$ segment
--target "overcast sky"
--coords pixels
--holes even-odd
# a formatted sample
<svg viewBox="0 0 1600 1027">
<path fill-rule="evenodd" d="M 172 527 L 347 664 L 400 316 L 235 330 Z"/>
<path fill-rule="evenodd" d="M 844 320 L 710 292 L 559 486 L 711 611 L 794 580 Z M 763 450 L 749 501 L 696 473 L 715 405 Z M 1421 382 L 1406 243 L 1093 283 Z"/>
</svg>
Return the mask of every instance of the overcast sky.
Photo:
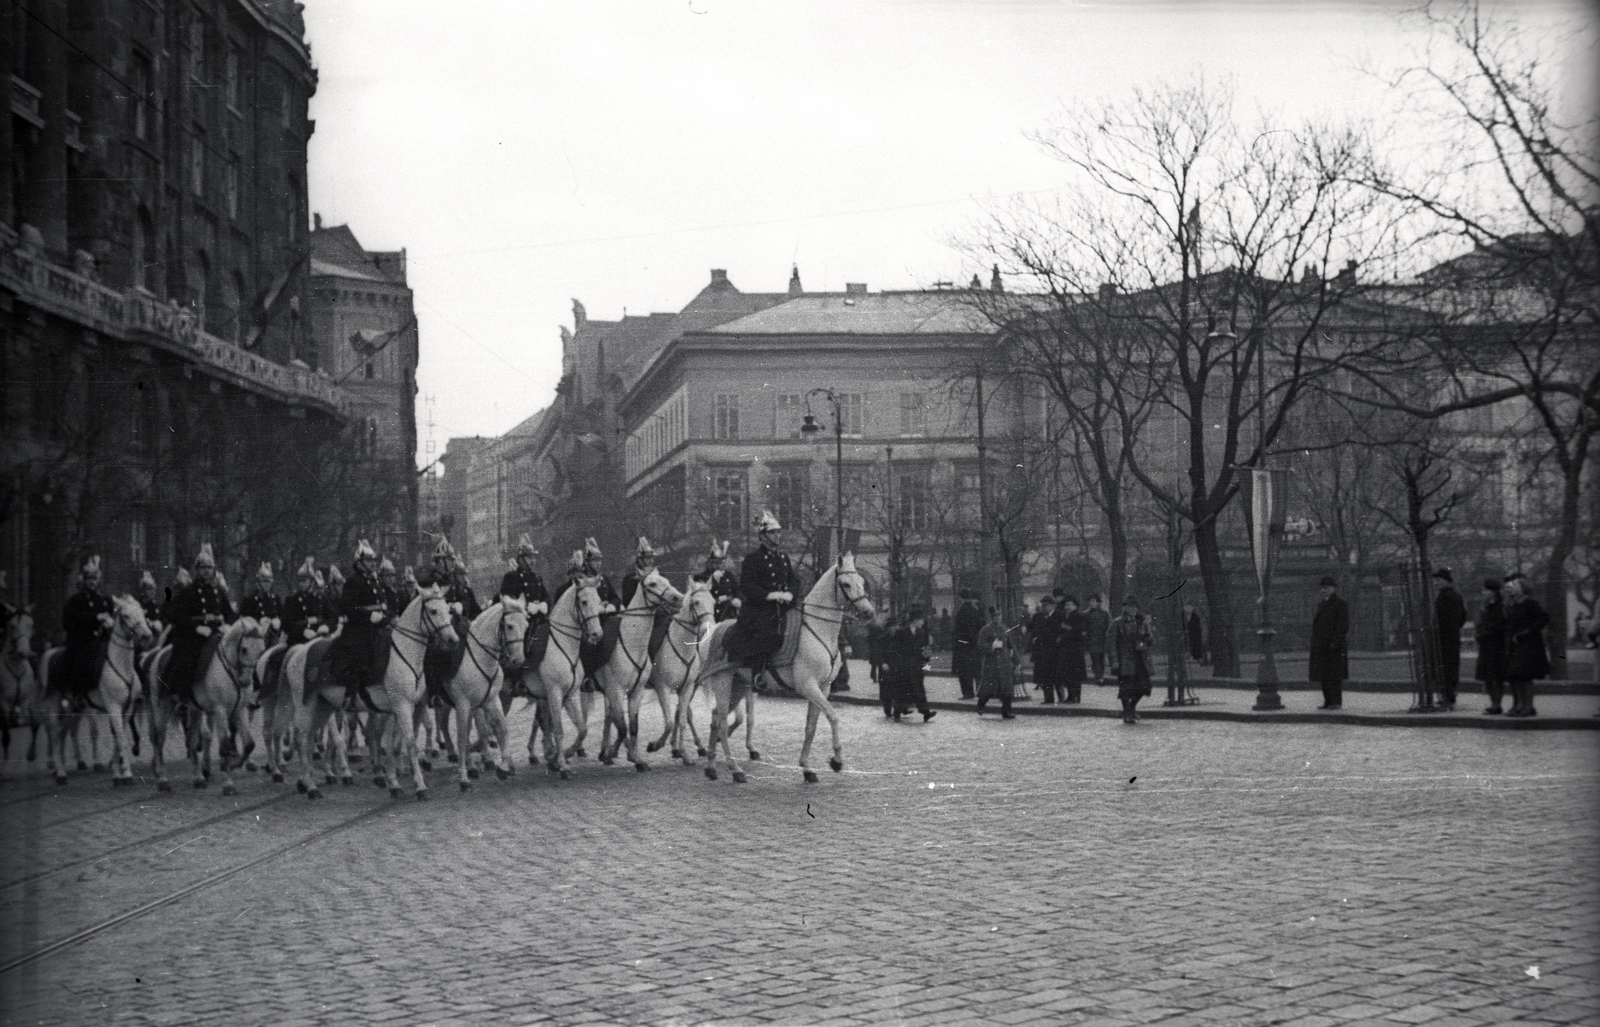
<svg viewBox="0 0 1600 1027">
<path fill-rule="evenodd" d="M 367 249 L 407 249 L 421 335 L 419 450 L 426 447 L 427 396 L 433 396 L 438 454 L 452 435 L 500 434 L 550 401 L 560 372 L 559 324 L 571 324 L 571 298 L 579 298 L 594 319 L 680 309 L 720 267 L 745 291 L 782 291 L 795 263 L 808 290 L 841 290 L 846 279 L 878 289 L 923 287 L 974 273 L 956 244 L 988 204 L 1059 187 L 1064 175 L 1027 138 L 1067 99 L 1125 95 L 1134 86 L 1193 75 L 1234 78 L 1243 108 L 1265 107 L 1291 120 L 1310 111 L 1390 118 L 1397 100 L 1357 66 L 1391 64 L 1418 41 L 1402 32 L 1385 3 L 1074 3 L 1043 0 L 876 0 L 770 3 L 722 0 L 531 2 L 524 0 L 306 0 L 307 34 L 319 75 L 309 173 L 312 208 L 330 225 L 347 223 Z M 1580 5 L 1550 2 L 1506 7 L 1537 31 L 1578 16 Z"/>
</svg>

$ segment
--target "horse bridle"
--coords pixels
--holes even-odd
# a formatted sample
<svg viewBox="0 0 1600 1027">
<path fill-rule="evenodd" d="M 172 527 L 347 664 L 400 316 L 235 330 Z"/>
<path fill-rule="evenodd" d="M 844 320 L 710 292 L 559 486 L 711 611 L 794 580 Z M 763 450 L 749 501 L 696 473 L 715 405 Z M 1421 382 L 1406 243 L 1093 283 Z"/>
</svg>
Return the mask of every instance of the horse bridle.
<svg viewBox="0 0 1600 1027">
<path fill-rule="evenodd" d="M 118 606 L 116 610 L 117 627 L 127 629 L 128 641 L 124 643 L 119 642 L 117 630 L 113 629 L 107 642 L 108 646 L 114 645 L 131 653 L 136 651 L 138 647 L 133 638 L 132 625 L 122 608 Z M 130 689 L 130 694 L 136 691 L 137 671 L 136 663 L 132 677 L 124 676 L 111 660 L 107 659 L 106 664 L 122 684 Z"/>
<path fill-rule="evenodd" d="M 837 567 L 835 571 L 834 592 L 835 596 L 843 600 L 840 607 L 839 616 L 835 618 L 822 611 L 808 611 L 804 603 L 801 604 L 802 618 L 802 627 L 814 637 L 829 655 L 831 668 L 840 658 L 840 651 L 837 647 L 837 632 L 833 645 L 826 641 L 811 623 L 811 615 L 821 622 L 840 627 L 853 613 L 853 608 L 867 598 L 864 590 L 858 595 L 852 595 L 845 589 L 842 573 Z M 859 578 L 859 571 L 852 573 Z"/>
<path fill-rule="evenodd" d="M 504 670 L 503 659 L 509 648 L 506 636 L 506 607 L 500 603 L 502 609 L 496 647 L 492 649 L 474 634 L 473 625 L 469 624 L 466 633 L 466 651 L 476 668 L 486 681 L 493 681 L 493 675 L 486 671 L 472 652 L 474 642 L 486 654 L 492 656 L 492 661 L 497 669 Z"/>
<path fill-rule="evenodd" d="M 403 626 L 396 617 L 391 625 L 391 652 L 401 660 L 413 674 L 414 682 L 422 680 L 424 671 L 410 663 L 396 645 L 393 635 L 397 634 L 421 644 L 426 650 L 432 642 L 449 625 L 448 614 L 444 626 L 436 628 L 428 610 L 428 603 L 436 599 L 442 603 L 443 596 L 431 596 L 422 599 L 422 607 L 420 617 L 423 627 L 423 632 L 415 632 Z M 468 632 L 470 638 L 470 626 Z"/>
<path fill-rule="evenodd" d="M 548 624 L 552 635 L 578 640 L 579 648 L 570 652 L 559 642 L 554 642 L 557 649 L 568 662 L 569 670 L 577 681 L 576 670 L 581 659 L 581 645 L 584 639 L 583 627 L 591 620 L 599 621 L 599 613 L 585 614 L 581 601 L 583 588 L 592 586 L 582 586 L 574 582 L 572 586 L 573 591 L 574 609 L 580 620 L 580 628 L 576 631 L 569 630 L 558 624 L 553 616 L 548 618 Z M 597 604 L 599 591 L 595 590 Z"/>
<path fill-rule="evenodd" d="M 642 609 L 624 609 L 621 616 L 649 616 L 653 620 L 657 613 L 663 611 L 667 602 L 666 594 L 652 592 L 648 585 L 652 577 L 660 579 L 666 588 L 671 589 L 671 584 L 657 573 L 640 580 L 639 589 L 644 593 L 645 605 Z M 624 641 L 619 636 L 618 647 L 634 668 L 634 678 L 629 690 L 637 686 L 649 661 L 648 649 L 649 643 L 646 638 L 645 654 L 636 660 Z"/>
<path fill-rule="evenodd" d="M 691 653 L 685 653 L 675 640 L 669 627 L 666 637 L 666 641 L 685 668 L 684 675 L 685 681 L 698 654 L 699 616 L 682 623 L 684 627 L 695 632 L 698 640 L 690 645 L 696 650 Z M 692 611 L 692 605 L 690 601 L 694 592 L 685 595 L 683 606 L 678 615 L 674 615 L 671 624 L 676 625 L 680 623 L 679 617 Z M 715 600 L 713 596 L 710 618 L 714 621 Z M 673 691 L 680 690 L 684 681 L 680 681 Z M 709 589 L 701 590 L 709 596 Z"/>
</svg>

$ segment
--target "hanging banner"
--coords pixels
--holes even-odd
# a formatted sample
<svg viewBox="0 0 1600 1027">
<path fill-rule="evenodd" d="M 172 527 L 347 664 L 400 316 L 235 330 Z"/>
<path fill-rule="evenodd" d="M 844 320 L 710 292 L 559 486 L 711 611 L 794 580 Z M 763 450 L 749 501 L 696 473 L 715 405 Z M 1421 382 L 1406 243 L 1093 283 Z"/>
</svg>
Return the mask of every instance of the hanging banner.
<svg viewBox="0 0 1600 1027">
<path fill-rule="evenodd" d="M 1275 562 L 1278 546 L 1283 534 L 1287 507 L 1286 470 L 1279 468 L 1256 468 L 1251 470 L 1250 509 L 1251 548 L 1260 590 L 1265 595 Z"/>
</svg>

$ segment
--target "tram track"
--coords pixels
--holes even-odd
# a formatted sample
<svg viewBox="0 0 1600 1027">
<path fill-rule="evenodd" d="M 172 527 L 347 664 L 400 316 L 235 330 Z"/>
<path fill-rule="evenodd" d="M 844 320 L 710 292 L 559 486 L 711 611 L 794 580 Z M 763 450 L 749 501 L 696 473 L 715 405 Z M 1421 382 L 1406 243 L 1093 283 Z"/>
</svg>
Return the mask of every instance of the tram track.
<svg viewBox="0 0 1600 1027">
<path fill-rule="evenodd" d="M 222 870 L 213 873 L 156 899 L 97 923 L 0 965 L 0 977 L 33 963 L 172 904 L 189 895 L 224 881 L 302 847 L 316 843 L 353 827 L 395 806 L 393 802 L 386 800 L 351 817 Z M 295 793 L 288 793 L 259 804 L 265 806 Z M 191 825 L 183 830 L 193 830 L 202 825 Z M 237 810 L 225 815 L 230 816 L 246 811 Z M 136 844 L 146 844 L 156 839 L 147 839 Z M 66 869 L 62 867 L 47 874 Z"/>
</svg>

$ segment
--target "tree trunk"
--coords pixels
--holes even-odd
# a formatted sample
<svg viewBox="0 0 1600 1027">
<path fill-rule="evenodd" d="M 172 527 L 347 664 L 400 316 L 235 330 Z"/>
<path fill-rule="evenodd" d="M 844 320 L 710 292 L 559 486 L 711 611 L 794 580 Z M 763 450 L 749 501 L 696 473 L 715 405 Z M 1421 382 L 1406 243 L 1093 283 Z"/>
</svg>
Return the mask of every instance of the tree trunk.
<svg viewBox="0 0 1600 1027">
<path fill-rule="evenodd" d="M 1235 632 L 1235 619 L 1232 604 L 1230 574 L 1221 559 L 1214 518 L 1203 518 L 1194 527 L 1193 538 L 1201 573 L 1208 610 L 1209 630 L 1213 678 L 1235 678 L 1240 676 L 1239 652 Z"/>
<path fill-rule="evenodd" d="M 1581 477 L 1583 461 L 1579 459 L 1567 473 L 1564 480 L 1559 527 L 1545 573 L 1545 607 L 1550 617 L 1551 629 L 1547 632 L 1549 647 L 1552 680 L 1567 680 L 1567 637 L 1568 633 L 1566 564 L 1575 550 L 1579 518 Z"/>
<path fill-rule="evenodd" d="M 1110 559 L 1108 587 L 1109 596 L 1107 609 L 1116 616 L 1126 589 L 1129 542 L 1123 515 L 1119 483 L 1109 478 L 1102 478 L 1103 508 L 1106 518 L 1108 538 L 1110 545 Z"/>
</svg>

